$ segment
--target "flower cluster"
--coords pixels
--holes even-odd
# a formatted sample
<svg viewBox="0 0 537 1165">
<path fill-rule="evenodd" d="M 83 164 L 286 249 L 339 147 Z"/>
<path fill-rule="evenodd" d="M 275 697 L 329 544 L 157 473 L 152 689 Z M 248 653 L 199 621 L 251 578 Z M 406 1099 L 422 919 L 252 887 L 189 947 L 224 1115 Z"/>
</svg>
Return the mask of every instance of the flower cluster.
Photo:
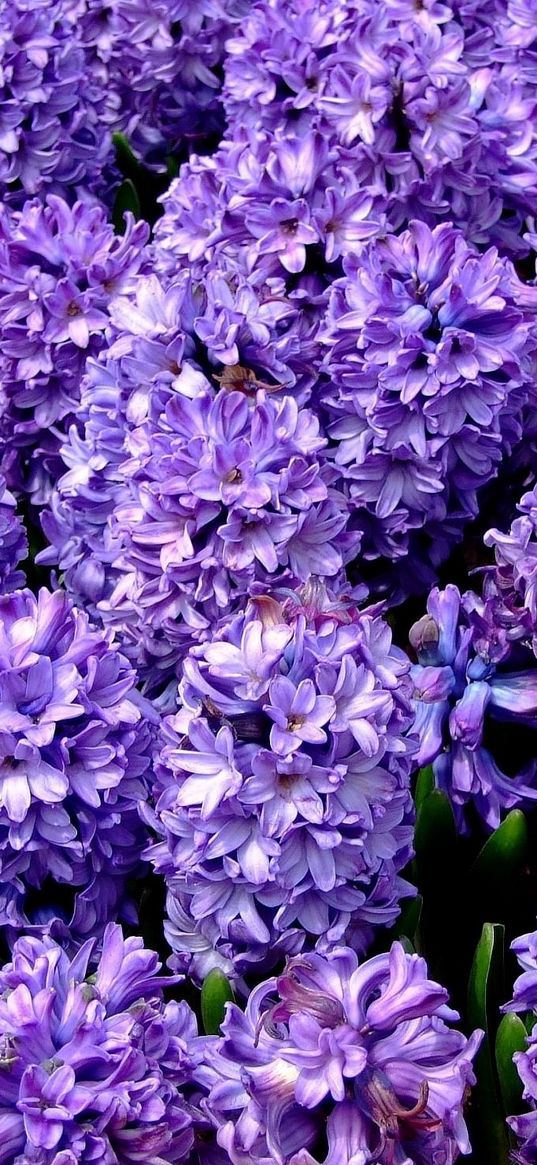
<svg viewBox="0 0 537 1165">
<path fill-rule="evenodd" d="M 118 910 L 126 876 L 138 868 L 146 835 L 138 820 L 137 804 L 146 794 L 154 714 L 134 691 L 135 675 L 108 635 L 91 627 L 85 615 L 71 608 L 64 592 L 41 589 L 36 599 L 30 591 L 17 591 L 0 599 L 1 689 L 0 762 L 0 823 L 1 923 L 19 927 L 28 921 L 39 924 L 63 915 L 62 886 L 72 911 L 78 889 L 86 894 L 87 918 L 80 903 L 76 911 L 77 929 L 92 932 L 96 919 Z"/>
<path fill-rule="evenodd" d="M 62 192 L 83 182 L 102 167 L 109 149 L 110 139 L 104 139 L 100 123 L 106 123 L 115 115 L 113 98 L 100 83 L 101 78 L 87 70 L 84 52 L 78 34 L 81 7 L 70 0 L 5 0 L 0 16 L 0 85 L 2 113 L 0 123 L 0 192 L 19 198 L 35 194 L 45 186 Z"/>
<path fill-rule="evenodd" d="M 486 545 L 494 549 L 496 566 L 485 574 L 484 593 L 489 604 L 494 604 L 496 622 L 505 628 L 509 639 L 525 641 L 532 644 L 533 652 L 537 654 L 537 490 L 535 487 L 523 495 L 517 508 L 520 516 L 515 517 L 507 534 L 495 528 L 487 532 L 484 539 Z"/>
<path fill-rule="evenodd" d="M 204 150 L 212 146 L 225 129 L 219 77 L 226 39 L 241 20 L 248 5 L 247 0 L 197 0 L 195 6 L 187 0 L 118 0 L 111 6 L 97 0 L 96 4 L 88 3 L 80 34 L 88 57 L 88 71 L 102 77 L 115 104 L 112 127 L 128 134 L 131 145 L 147 166 L 165 171 L 168 158 L 184 157 L 193 148 Z M 102 181 L 94 184 L 102 191 Z"/>
<path fill-rule="evenodd" d="M 477 1031 L 469 1039 L 447 1024 L 460 1018 L 447 1004 L 447 991 L 428 978 L 425 961 L 394 942 L 391 950 L 359 965 L 355 951 L 340 947 L 324 957 L 314 954 L 291 959 L 281 977 L 260 984 L 250 995 L 245 1014 L 231 1004 L 223 1026 L 224 1038 L 211 1057 L 215 1079 L 208 1101 L 218 1127 L 217 1138 L 233 1165 L 253 1165 L 258 1162 L 285 1161 L 292 1165 L 318 1165 L 321 1159 L 341 1165 L 367 1165 L 376 1161 L 421 1165 L 422 1161 L 452 1161 L 470 1149 L 463 1111 L 467 1088 L 473 1081 L 472 1061 L 484 1033 Z"/>
<path fill-rule="evenodd" d="M 188 1156 L 192 1143 L 192 1117 L 180 1091 L 195 1067 L 196 1020 L 187 1003 L 163 1002 L 161 990 L 173 981 L 160 976 L 158 957 L 137 938 L 123 938 L 120 927 L 111 924 L 105 932 L 100 957 L 95 961 L 94 939 L 84 944 L 72 960 L 52 939 L 22 938 L 15 945 L 11 962 L 0 971 L 0 1126 L 2 1133 L 0 1160 L 7 1165 L 15 1161 L 23 1165 L 81 1165 L 108 1160 L 127 1165 L 143 1160 L 172 1165 Z"/>
<path fill-rule="evenodd" d="M 44 528 L 53 547 L 40 556 L 44 563 L 58 560 L 77 599 L 97 601 L 100 615 L 129 639 L 134 627 L 137 641 L 136 662 L 145 667 L 150 659 L 161 672 L 172 669 L 190 641 L 232 604 L 237 604 L 256 580 L 269 586 L 272 579 L 305 582 L 312 574 L 334 578 L 359 548 L 359 534 L 346 530 L 348 513 L 344 495 L 332 485 L 334 474 L 324 455 L 325 441 L 314 413 L 298 406 L 294 398 L 261 386 L 249 369 L 237 364 L 211 382 L 207 354 L 183 328 L 191 303 L 190 286 L 183 281 L 164 289 L 156 280 L 140 278 L 134 300 L 118 300 L 111 310 L 115 325 L 126 322 L 104 361 L 91 365 L 82 404 L 87 421 L 82 441 L 75 431 L 62 453 L 69 470 L 59 481 Z"/>
<path fill-rule="evenodd" d="M 30 491 L 38 503 L 47 499 L 50 476 L 54 481 L 58 445 L 69 417 L 76 413 L 80 398 L 80 384 L 88 354 L 97 354 L 103 345 L 111 299 L 125 291 L 142 258 L 143 245 L 148 235 L 147 226 L 129 217 L 124 237 L 116 236 L 103 208 L 78 202 L 72 209 L 60 198 L 51 194 L 44 205 L 36 199 L 26 203 L 21 211 L 10 211 L 5 205 L 0 212 L 0 323 L 3 339 L 1 365 L 6 406 L 2 420 L 2 461 L 9 484 Z"/>
<path fill-rule="evenodd" d="M 464 1110 L 481 1033 L 453 1029 L 446 991 L 428 977 L 427 962 L 462 999 L 471 944 L 485 920 L 475 889 L 486 865 L 519 880 L 504 913 L 509 940 L 534 924 L 532 822 L 517 811 L 477 858 L 477 848 L 511 808 L 537 813 L 537 323 L 537 0 L 137 0 L 5 0 L 0 12 L 0 947 L 13 953 L 0 981 L 0 1165 L 451 1165 L 470 1149 Z M 509 1152 L 487 1142 L 490 1098 L 498 1085 L 497 1111 L 517 1081 L 505 1049 L 521 1023 L 506 1018 L 496 1044 L 492 984 L 501 927 L 484 931 L 470 992 L 497 1061 L 469 1121 L 476 1160 Z M 437 945 L 446 899 L 429 867 L 450 808 L 463 839 L 452 849 L 471 866 L 458 943 Z M 530 1111 L 511 1118 L 515 1161 L 537 1165 L 537 1027 L 516 1059 Z M 537 934 L 513 944 L 525 970 L 506 1009 L 537 1008 Z M 201 992 L 202 1039 L 188 1005 L 168 1001 L 178 976 L 165 979 L 145 939 Z M 414 851 L 414 789 L 430 788 L 430 764 L 438 791 L 421 799 Z M 464 869 L 445 873 L 456 915 Z M 223 1001 L 235 992 L 245 1004 L 230 1006 L 220 1037 Z M 123 939 L 118 920 L 145 937 Z"/>
<path fill-rule="evenodd" d="M 24 585 L 24 573 L 16 568 L 27 556 L 27 539 L 22 521 L 16 512 L 16 501 L 11 492 L 7 490 L 4 479 L 0 478 L 0 592 L 5 593 Z"/>
<path fill-rule="evenodd" d="M 258 0 L 227 44 L 223 98 L 231 128 L 245 127 L 253 141 L 262 130 L 274 137 L 323 138 L 346 166 L 366 173 L 383 200 L 392 228 L 415 215 L 432 226 L 440 218 L 463 225 L 467 237 L 480 244 L 497 243 L 516 254 L 528 248 L 519 234 L 525 215 L 533 212 L 537 175 L 537 149 L 533 117 L 535 105 L 535 26 L 529 4 L 462 4 L 390 2 L 380 6 L 349 0 L 295 0 L 284 6 L 277 0 Z"/>
<path fill-rule="evenodd" d="M 358 260 L 347 260 L 345 277 L 332 285 L 325 334 L 329 347 L 325 363 L 331 382 L 327 389 L 320 387 L 321 402 L 328 415 L 327 430 L 335 446 L 335 460 L 346 482 L 351 504 L 364 531 L 363 552 L 392 559 L 407 555 L 414 539 L 426 540 L 435 566 L 479 509 L 479 489 L 497 473 L 498 466 L 520 435 L 524 407 L 534 400 L 536 338 L 531 307 L 532 293 L 519 281 L 511 264 L 492 249 L 481 256 L 468 246 L 462 234 L 446 224 L 431 230 L 422 222 L 412 222 L 408 231 L 371 243 Z"/>
<path fill-rule="evenodd" d="M 534 1025 L 527 1038 L 527 1048 L 523 1051 L 515 1053 L 513 1058 L 524 1089 L 524 1100 L 530 1102 L 530 1111 L 510 1118 L 509 1123 L 521 1142 L 520 1147 L 513 1159 L 523 1165 L 534 1165 L 537 1160 L 537 1025 Z M 506 1012 L 512 1011 L 533 1013 L 534 1019 L 537 1012 L 537 931 L 521 936 L 512 943 L 512 949 L 516 955 L 523 972 L 515 982 L 513 992 L 513 999 L 502 1008 Z"/>
<path fill-rule="evenodd" d="M 218 75 L 226 37 L 242 15 L 244 4 L 239 0 L 221 3 L 208 0 L 192 5 L 179 0 L 147 4 L 142 0 L 116 0 L 108 5 L 101 0 L 5 0 L 0 17 L 0 87 L 2 110 L 0 125 L 0 193 L 19 206 L 24 198 L 46 190 L 68 197 L 95 191 L 109 203 L 120 179 L 114 166 L 113 131 L 128 132 L 136 151 L 146 164 L 165 170 L 167 155 L 194 144 L 201 149 L 224 129 Z"/>
<path fill-rule="evenodd" d="M 526 650 L 511 646 L 503 628 L 498 626 L 489 605 L 470 591 L 461 596 L 456 586 L 448 585 L 443 592 L 434 587 L 427 602 L 427 614 L 411 628 L 410 640 L 419 661 L 411 670 L 414 687 L 415 726 L 420 742 L 415 765 L 433 764 L 437 784 L 451 799 L 460 825 L 464 826 L 467 808 L 472 804 L 490 829 L 498 827 L 502 811 L 517 806 L 531 806 L 537 799 L 537 771 L 534 759 L 520 772 L 506 774 L 495 759 L 494 723 L 511 722 L 537 730 L 537 670 L 534 657 Z"/>
<path fill-rule="evenodd" d="M 370 924 L 390 924 L 398 914 L 398 899 L 410 889 L 397 875 L 410 856 L 412 831 L 408 776 L 412 751 L 408 661 L 392 644 L 390 630 L 381 618 L 359 613 L 350 597 L 329 595 L 321 584 L 312 584 L 282 602 L 265 595 L 251 601 L 245 613 L 224 624 L 209 643 L 192 649 L 183 662 L 179 714 L 164 720 L 162 749 L 152 792 L 156 807 L 143 814 L 162 839 L 149 853 L 157 869 L 167 875 L 169 891 L 167 936 L 175 952 L 194 952 L 192 974 L 213 957 L 229 968 L 273 957 L 278 949 L 299 950 L 307 938 L 326 949 L 347 935 L 362 947 L 368 939 Z"/>
</svg>

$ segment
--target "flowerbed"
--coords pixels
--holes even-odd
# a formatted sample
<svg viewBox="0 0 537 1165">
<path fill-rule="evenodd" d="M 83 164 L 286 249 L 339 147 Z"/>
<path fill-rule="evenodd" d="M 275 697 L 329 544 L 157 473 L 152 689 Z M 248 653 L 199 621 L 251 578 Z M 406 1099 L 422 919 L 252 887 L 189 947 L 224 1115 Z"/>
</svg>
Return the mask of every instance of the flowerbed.
<svg viewBox="0 0 537 1165">
<path fill-rule="evenodd" d="M 461 1154 L 486 1165 L 537 1163 L 537 101 L 537 10 L 533 0 L 383 0 L 111 0 L 5 0 L 0 7 L 0 366 L 0 1164 L 9 1165 L 451 1165 Z"/>
</svg>

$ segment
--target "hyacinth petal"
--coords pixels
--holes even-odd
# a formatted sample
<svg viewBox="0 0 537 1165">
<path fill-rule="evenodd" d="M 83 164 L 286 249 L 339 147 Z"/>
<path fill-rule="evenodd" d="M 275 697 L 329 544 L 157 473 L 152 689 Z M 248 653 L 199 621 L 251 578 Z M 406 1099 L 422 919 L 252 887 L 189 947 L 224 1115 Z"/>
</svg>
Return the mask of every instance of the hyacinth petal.
<svg viewBox="0 0 537 1165">
<path fill-rule="evenodd" d="M 23 822 L 31 804 L 31 795 L 29 781 L 24 772 L 13 772 L 1 777 L 1 785 L 0 796 L 10 818 L 17 823 Z"/>
<path fill-rule="evenodd" d="M 426 965 L 424 960 L 417 955 L 407 956 L 400 944 L 393 943 L 389 956 L 389 984 L 383 995 L 381 1000 L 371 1003 L 367 1009 L 368 1022 L 379 1029 L 388 1028 L 393 1024 L 396 1018 L 401 1022 L 414 1018 L 419 1015 L 433 1015 L 447 1002 L 448 994 L 444 988 L 426 979 Z"/>
<path fill-rule="evenodd" d="M 491 696 L 490 701 L 492 707 L 497 708 L 500 712 L 532 718 L 537 717 L 537 670 L 531 670 L 524 673 L 511 673 L 505 676 L 496 676 L 490 684 Z"/>
</svg>

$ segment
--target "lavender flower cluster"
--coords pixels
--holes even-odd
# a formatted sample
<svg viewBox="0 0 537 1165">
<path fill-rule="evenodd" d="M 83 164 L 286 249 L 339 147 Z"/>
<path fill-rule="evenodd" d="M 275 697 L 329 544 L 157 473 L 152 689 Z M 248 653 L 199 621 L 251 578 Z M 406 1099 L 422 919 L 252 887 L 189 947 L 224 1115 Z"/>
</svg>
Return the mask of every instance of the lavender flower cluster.
<svg viewBox="0 0 537 1165">
<path fill-rule="evenodd" d="M 512 1014 L 537 1011 L 537 937 L 526 930 L 535 916 L 537 764 L 537 14 L 533 0 L 198 0 L 4 0 L 0 19 L 0 1165 L 450 1165 L 473 1150 L 490 1164 L 537 1163 L 537 1029 Z M 511 989 L 489 984 L 496 949 L 473 962 L 469 1006 L 447 950 L 460 944 L 463 974 L 483 923 L 471 878 L 507 850 L 516 829 L 520 848 L 507 857 L 519 877 L 504 924 L 524 972 L 503 1010 L 519 1039 L 506 1058 L 499 1008 Z M 467 910 L 458 934 L 434 940 L 435 877 L 425 859 L 454 852 L 469 863 Z M 501 1091 L 503 1148 L 487 1142 L 486 1096 Z"/>
<path fill-rule="evenodd" d="M 161 759 L 155 770 L 155 809 L 143 814 L 163 840 L 149 853 L 158 870 L 166 875 L 169 889 L 167 934 L 173 951 L 194 956 L 188 966 L 193 976 L 207 968 L 212 949 L 226 970 L 273 958 L 275 951 L 297 952 L 310 937 L 322 951 L 352 935 L 353 943 L 364 950 L 373 925 L 386 925 L 396 917 L 398 899 L 411 889 L 397 876 L 411 855 L 412 815 L 408 778 L 412 753 L 409 667 L 403 653 L 392 647 L 390 631 L 382 619 L 360 614 L 343 598 L 335 601 L 321 587 L 313 594 L 303 589 L 282 604 L 265 596 L 252 601 L 245 614 L 224 625 L 211 643 L 191 650 L 184 660 L 179 713 L 163 722 Z"/>
</svg>

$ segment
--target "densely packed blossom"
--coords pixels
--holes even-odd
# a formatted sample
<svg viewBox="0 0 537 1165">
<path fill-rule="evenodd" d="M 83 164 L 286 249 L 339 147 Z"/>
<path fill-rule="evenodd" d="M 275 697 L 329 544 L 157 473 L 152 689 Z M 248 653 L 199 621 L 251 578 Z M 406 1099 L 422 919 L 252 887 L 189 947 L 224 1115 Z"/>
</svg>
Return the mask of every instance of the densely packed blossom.
<svg viewBox="0 0 537 1165">
<path fill-rule="evenodd" d="M 0 137 L 0 194 L 33 195 L 45 186 L 63 192 L 99 172 L 105 162 L 110 146 L 110 138 L 102 129 L 114 115 L 114 98 L 100 83 L 102 78 L 88 70 L 83 48 L 78 36 L 81 6 L 72 0 L 5 0 L 0 16 L 0 78 L 2 111 Z"/>
<path fill-rule="evenodd" d="M 138 663 L 154 657 L 161 671 L 172 668 L 194 635 L 247 594 L 253 582 L 269 583 L 274 578 L 302 583 L 312 574 L 334 578 L 358 549 L 359 535 L 347 531 L 347 507 L 344 497 L 332 484 L 335 476 L 324 455 L 325 441 L 314 413 L 298 407 L 295 398 L 276 392 L 237 362 L 228 375 L 211 372 L 207 354 L 184 329 L 193 304 L 190 285 L 183 280 L 165 290 L 155 279 L 140 279 L 135 300 L 118 301 L 112 311 L 114 322 L 127 324 L 110 348 L 106 361 L 91 365 L 83 403 L 87 421 L 82 441 L 75 432 L 62 452 L 69 470 L 61 479 L 43 527 L 54 548 L 41 555 L 41 562 L 58 561 L 75 596 L 97 604 L 101 616 L 114 624 L 128 638 L 135 629 Z"/>
<path fill-rule="evenodd" d="M 195 6 L 187 0 L 119 0 L 110 5 L 89 0 L 80 33 L 89 59 L 89 70 L 101 74 L 117 106 L 111 126 L 128 134 L 131 145 L 147 166 L 165 170 L 168 158 L 185 157 L 192 148 L 205 149 L 218 139 L 225 127 L 220 89 L 220 72 L 226 38 L 240 21 L 249 5 L 247 0 L 197 0 Z"/>
<path fill-rule="evenodd" d="M 210 1060 L 216 1077 L 208 1104 L 219 1127 L 217 1137 L 233 1165 L 275 1161 L 296 1165 L 315 1165 L 321 1161 L 343 1165 L 367 1165 L 374 1162 L 424 1165 L 442 1161 L 447 1163 L 470 1151 L 463 1110 L 468 1089 L 474 1080 L 472 1061 L 484 1033 L 477 1031 L 469 1038 L 447 1025 L 460 1017 L 447 1004 L 448 992 L 427 976 L 426 961 L 394 942 L 390 950 L 359 965 L 355 951 L 341 947 L 323 957 L 312 954 L 291 959 L 282 975 L 253 989 L 244 1014 L 231 1004 L 223 1026 L 224 1038 Z"/>
<path fill-rule="evenodd" d="M 248 143 L 226 142 L 212 159 L 194 160 L 171 186 L 157 230 L 156 260 L 163 272 L 188 265 L 204 289 L 198 296 L 194 329 L 214 359 L 248 366 L 271 382 L 282 382 L 301 404 L 310 398 L 333 443 L 334 464 L 346 488 L 356 527 L 364 533 L 363 555 L 392 560 L 414 555 L 421 564 L 418 586 L 434 580 L 436 569 L 479 508 L 479 492 L 496 474 L 501 461 L 519 440 L 528 409 L 535 409 L 535 290 L 520 282 L 511 263 L 492 247 L 482 256 L 448 223 L 432 229 L 417 219 L 401 235 L 388 234 L 372 175 L 341 165 L 320 134 Z M 397 576 L 402 595 L 411 588 L 412 560 Z"/>
<path fill-rule="evenodd" d="M 537 486 L 523 495 L 517 508 L 519 512 L 506 533 L 494 528 L 485 534 L 484 543 L 495 550 L 496 566 L 484 575 L 484 592 L 489 602 L 494 604 L 497 623 L 505 627 L 509 639 L 531 643 L 535 655 L 537 652 Z"/>
<path fill-rule="evenodd" d="M 335 445 L 335 460 L 346 482 L 351 503 L 364 530 L 363 552 L 394 559 L 412 552 L 414 539 L 424 540 L 436 565 L 469 521 L 478 514 L 480 488 L 493 477 L 521 433 L 524 406 L 533 404 L 536 362 L 533 294 L 518 279 L 511 265 L 493 249 L 481 256 L 468 247 L 461 233 L 444 224 L 431 231 L 424 223 L 414 221 L 407 232 L 371 243 L 358 259 L 347 260 L 345 277 L 332 286 L 325 337 L 330 346 L 325 364 L 332 383 L 318 392 L 329 416 L 328 433 Z"/>
<path fill-rule="evenodd" d="M 398 914 L 398 900 L 410 888 L 397 876 L 410 855 L 411 819 L 408 774 L 414 746 L 410 731 L 408 660 L 392 643 L 389 628 L 381 618 L 359 613 L 349 596 L 334 596 L 313 581 L 295 595 L 253 599 L 244 613 L 223 624 L 209 643 L 193 648 L 184 661 L 178 714 L 164 721 L 161 753 L 152 794 L 156 806 L 143 814 L 163 839 L 149 852 L 156 868 L 167 876 L 169 891 L 167 936 L 175 952 L 193 952 L 193 974 L 213 960 L 225 966 L 243 966 L 275 955 L 277 950 L 299 950 L 307 938 L 326 949 L 347 935 L 363 947 L 373 925 L 388 925 Z"/>
<path fill-rule="evenodd" d="M 112 202 L 120 177 L 114 165 L 113 132 L 127 133 L 138 156 L 148 165 L 165 171 L 169 154 L 187 154 L 194 144 L 199 150 L 221 133 L 224 123 L 217 76 L 226 37 L 243 14 L 242 0 L 205 0 L 193 6 L 183 0 L 164 0 L 149 4 L 141 0 L 5 0 L 0 17 L 0 89 L 2 105 L 0 128 L 0 193 L 19 205 L 26 196 L 49 190 L 72 200 L 73 192 L 87 196 L 90 191 Z"/>
<path fill-rule="evenodd" d="M 7 490 L 4 479 L 0 478 L 0 590 L 4 593 L 24 585 L 24 572 L 17 569 L 19 565 L 26 557 L 28 548 L 26 536 L 22 520 L 16 511 L 16 502 L 11 492 Z"/>
<path fill-rule="evenodd" d="M 159 976 L 160 964 L 155 953 L 145 949 L 140 938 L 123 938 L 120 926 L 110 925 L 105 932 L 100 957 L 95 959 L 94 939 L 84 944 L 72 960 L 52 939 L 21 938 L 14 947 L 12 961 L 0 971 L 0 1126 L 2 1130 L 0 1161 L 6 1165 L 87 1165 L 91 1162 L 113 1161 L 125 1165 L 141 1160 L 170 1165 L 187 1157 L 192 1144 L 192 1119 L 180 1089 L 188 1082 L 195 1062 L 196 1020 L 187 1003 L 163 1002 L 162 990 L 171 980 Z"/>
<path fill-rule="evenodd" d="M 95 919 L 117 911 L 126 876 L 138 869 L 145 835 L 138 818 L 137 804 L 146 795 L 153 713 L 134 691 L 135 675 L 109 636 L 89 625 L 86 615 L 72 609 L 64 592 L 41 589 L 37 598 L 27 589 L 0 598 L 1 688 L 0 767 L 0 868 L 2 885 L 0 923 L 12 926 L 49 921 L 55 914 L 61 916 L 62 886 L 67 897 L 67 923 L 78 889 L 87 895 L 88 911 L 85 917 L 82 901 L 75 912 L 78 930 L 91 932 Z M 97 901 L 91 886 L 98 884 Z"/>
<path fill-rule="evenodd" d="M 482 1027 L 488 1027 L 469 1124 L 475 1161 L 507 1160 L 507 1115 L 514 1162 L 537 1165 L 537 1026 L 523 1046 L 520 1021 L 500 1018 L 494 997 L 502 940 L 531 928 L 534 919 L 537 701 L 535 558 L 537 511 L 537 0 L 62 0 L 4 0 L 0 21 L 0 950 L 14 953 L 0 980 L 0 1165 L 450 1165 L 471 1149 L 464 1116 Z M 506 1009 L 537 1012 L 537 934 L 526 934 L 512 945 L 525 970 Z M 186 1004 L 166 1002 L 175 988 L 143 941 L 187 977 L 187 999 L 200 998 L 203 1039 Z M 479 941 L 462 1033 L 448 1026 L 447 991 L 428 978 L 427 962 L 457 999 L 465 999 L 472 947 Z M 465 838 L 448 847 L 445 797 L 430 794 L 430 765 Z M 485 915 L 479 893 L 486 867 L 503 893 Z M 517 1110 L 511 1039 L 528 1111 Z M 235 991 L 246 1011 L 232 1004 L 219 1036 L 224 1004 Z M 414 838 L 413 787 L 419 789 L 419 827 Z M 123 939 L 118 920 L 145 939 Z M 447 867 L 438 878 L 437 839 Z"/>
<path fill-rule="evenodd" d="M 494 723 L 515 723 L 520 727 L 537 728 L 537 670 L 532 653 L 511 645 L 503 627 L 495 624 L 494 609 L 472 592 L 462 595 L 451 583 L 442 591 L 434 587 L 427 602 L 427 614 L 412 627 L 409 638 L 419 661 L 411 670 L 414 687 L 415 729 L 421 741 L 415 763 L 419 766 L 432 763 L 437 784 L 450 797 L 460 824 L 464 824 L 468 807 L 473 806 L 489 828 L 496 828 L 504 810 L 517 806 L 531 807 L 537 799 L 537 774 L 533 754 L 528 765 L 518 772 L 506 774 L 494 757 L 494 744 L 488 744 Z"/>
<path fill-rule="evenodd" d="M 49 477 L 54 478 L 58 445 L 68 419 L 74 417 L 80 401 L 80 384 L 88 354 L 97 355 L 104 342 L 104 334 L 109 321 L 108 309 L 113 298 L 126 290 L 130 279 L 139 266 L 148 232 L 145 223 L 135 223 L 130 214 L 124 237 L 116 236 L 102 208 L 78 202 L 72 209 L 60 198 L 51 194 L 44 205 L 35 199 L 14 213 L 4 206 L 0 213 L 0 323 L 3 338 L 1 360 L 3 394 L 6 399 L 2 420 L 2 463 L 10 485 L 30 490 L 37 504 L 45 500 L 49 491 Z"/>
<path fill-rule="evenodd" d="M 284 6 L 277 0 L 259 0 L 228 42 L 225 66 L 224 97 L 230 128 L 236 134 L 245 124 L 253 140 L 262 129 L 277 137 L 321 135 L 345 166 L 368 171 L 394 228 L 415 215 L 432 226 L 440 218 L 458 223 L 476 244 L 498 243 L 515 254 L 528 249 L 520 236 L 525 214 L 533 213 L 537 175 L 536 135 L 532 118 L 535 105 L 535 22 L 522 5 L 436 4 L 387 3 L 382 6 L 352 2 L 301 0 Z"/>
<path fill-rule="evenodd" d="M 509 1123 L 521 1142 L 519 1150 L 514 1155 L 514 1159 L 522 1165 L 533 1165 L 537 1160 L 537 1022 L 527 1036 L 527 1048 L 515 1054 L 513 1058 L 524 1089 L 524 1100 L 530 1104 L 530 1111 L 510 1118 Z M 533 932 L 516 939 L 512 944 L 512 949 L 516 955 L 523 972 L 515 982 L 513 990 L 513 999 L 503 1007 L 504 1011 L 530 1012 L 535 1019 L 537 1011 L 537 932 Z"/>
</svg>

